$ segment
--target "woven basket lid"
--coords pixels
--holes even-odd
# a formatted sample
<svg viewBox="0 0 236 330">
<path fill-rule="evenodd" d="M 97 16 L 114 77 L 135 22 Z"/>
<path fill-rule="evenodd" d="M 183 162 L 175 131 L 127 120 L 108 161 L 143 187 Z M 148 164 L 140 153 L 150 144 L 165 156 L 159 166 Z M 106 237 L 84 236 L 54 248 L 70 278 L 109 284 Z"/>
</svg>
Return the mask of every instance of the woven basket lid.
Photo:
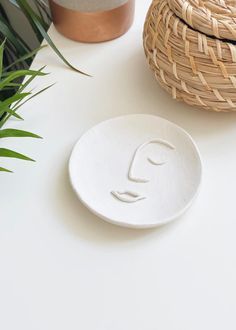
<svg viewBox="0 0 236 330">
<path fill-rule="evenodd" d="M 171 0 L 167 0 L 169 5 L 169 6 L 176 15 L 183 20 L 190 26 L 196 30 L 210 36 L 213 36 L 219 39 L 226 39 L 236 41 L 236 0 Z"/>
</svg>

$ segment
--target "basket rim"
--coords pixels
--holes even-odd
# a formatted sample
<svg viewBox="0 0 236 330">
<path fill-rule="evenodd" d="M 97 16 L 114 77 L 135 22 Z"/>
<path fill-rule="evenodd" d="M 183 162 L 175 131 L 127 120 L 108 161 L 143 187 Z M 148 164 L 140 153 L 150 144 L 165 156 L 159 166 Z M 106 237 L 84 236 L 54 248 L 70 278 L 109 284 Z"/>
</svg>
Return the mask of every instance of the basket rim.
<svg viewBox="0 0 236 330">
<path fill-rule="evenodd" d="M 236 41 L 236 8 L 232 4 L 232 0 L 210 0 L 206 1 L 202 0 L 167 0 L 169 6 L 176 15 L 188 25 L 197 31 L 216 38 L 219 39 L 226 39 L 229 41 Z"/>
</svg>

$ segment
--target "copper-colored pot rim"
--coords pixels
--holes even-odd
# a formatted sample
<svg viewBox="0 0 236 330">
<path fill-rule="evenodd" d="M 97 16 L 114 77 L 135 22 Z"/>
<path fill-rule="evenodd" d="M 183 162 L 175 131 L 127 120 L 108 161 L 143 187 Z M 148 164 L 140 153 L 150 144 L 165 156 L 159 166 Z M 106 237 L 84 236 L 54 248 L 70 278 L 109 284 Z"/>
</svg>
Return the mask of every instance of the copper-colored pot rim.
<svg viewBox="0 0 236 330">
<path fill-rule="evenodd" d="M 49 0 L 54 25 L 59 32 L 70 39 L 83 42 L 90 42 L 88 43 L 106 41 L 117 38 L 125 33 L 129 29 L 132 24 L 134 16 L 135 0 L 129 0 L 123 5 L 117 8 L 108 11 L 92 12 L 82 12 L 68 9 L 56 4 L 53 0 Z"/>
</svg>

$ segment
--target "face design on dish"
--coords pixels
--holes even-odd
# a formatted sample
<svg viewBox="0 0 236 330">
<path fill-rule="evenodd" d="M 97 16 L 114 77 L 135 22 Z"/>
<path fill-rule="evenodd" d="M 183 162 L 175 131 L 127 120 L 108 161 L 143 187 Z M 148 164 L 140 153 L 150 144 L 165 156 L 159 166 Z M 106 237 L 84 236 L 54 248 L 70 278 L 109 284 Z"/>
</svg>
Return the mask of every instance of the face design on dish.
<svg viewBox="0 0 236 330">
<path fill-rule="evenodd" d="M 149 182 L 151 180 L 147 177 L 140 177 L 135 175 L 135 171 L 134 170 L 139 160 L 139 156 L 144 149 L 149 145 L 154 144 L 158 144 L 163 146 L 168 149 L 173 150 L 175 149 L 175 146 L 170 143 L 169 142 L 162 139 L 157 138 L 148 141 L 140 145 L 135 151 L 129 167 L 128 170 L 127 176 L 129 181 L 134 182 L 138 184 L 144 184 Z M 110 191 L 114 198 L 115 198 L 119 201 L 127 203 L 134 203 L 143 200 L 147 198 L 147 196 L 143 196 L 141 195 L 137 192 L 135 191 L 126 190 L 122 191 Z M 145 159 L 153 166 L 163 166 L 166 164 L 167 160 L 162 161 L 158 160 L 158 157 L 155 159 L 149 156 Z"/>
</svg>

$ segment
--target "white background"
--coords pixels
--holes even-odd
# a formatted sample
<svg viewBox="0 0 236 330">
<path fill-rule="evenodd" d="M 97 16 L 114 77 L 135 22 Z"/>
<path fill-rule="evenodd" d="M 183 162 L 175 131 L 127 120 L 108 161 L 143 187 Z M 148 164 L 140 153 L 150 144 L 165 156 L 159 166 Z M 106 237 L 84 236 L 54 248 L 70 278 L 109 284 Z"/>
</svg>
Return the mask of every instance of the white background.
<svg viewBox="0 0 236 330">
<path fill-rule="evenodd" d="M 142 49 L 142 26 L 149 1 L 138 1 L 135 23 L 130 31 L 120 39 L 102 44 L 90 45 L 81 44 L 67 40 L 50 28 L 53 39 L 68 59 L 82 69 L 92 74 L 93 78 L 84 77 L 66 68 L 49 49 L 44 49 L 36 58 L 33 66 L 38 67 L 47 64 L 49 75 L 34 82 L 38 89 L 52 82 L 58 83 L 24 107 L 22 114 L 25 118 L 24 122 L 11 121 L 12 127 L 31 130 L 43 136 L 44 140 L 16 139 L 1 141 L 1 145 L 26 153 L 36 159 L 37 163 L 28 163 L 18 160 L 5 160 L 1 163 L 15 170 L 15 174 L 0 174 L 0 329 L 5 330 L 204 330 L 235 330 L 236 326 L 236 168 L 236 114 L 220 114 L 201 111 L 173 101 L 158 85 L 148 68 Z M 120 228 L 106 223 L 92 215 L 77 199 L 69 184 L 67 166 L 70 153 L 74 144 L 81 134 L 94 125 L 106 119 L 129 113 L 147 113 L 159 115 L 178 124 L 188 131 L 196 141 L 202 154 L 204 169 L 201 191 L 192 208 L 184 217 L 170 225 L 154 230 L 138 231 Z"/>
</svg>

